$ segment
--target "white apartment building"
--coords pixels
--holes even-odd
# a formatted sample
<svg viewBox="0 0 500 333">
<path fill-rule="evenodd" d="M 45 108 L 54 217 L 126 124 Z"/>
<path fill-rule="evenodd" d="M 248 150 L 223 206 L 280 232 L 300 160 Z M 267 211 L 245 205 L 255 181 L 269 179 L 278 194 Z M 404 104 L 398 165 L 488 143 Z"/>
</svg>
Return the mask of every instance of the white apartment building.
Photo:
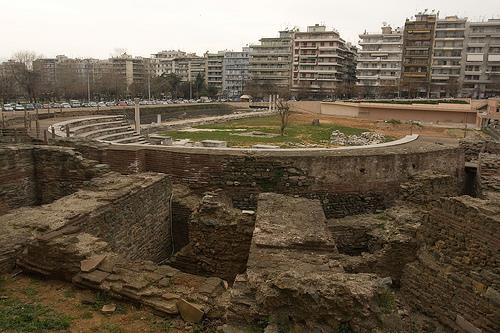
<svg viewBox="0 0 500 333">
<path fill-rule="evenodd" d="M 216 88 L 220 93 L 222 89 L 223 73 L 223 63 L 225 51 L 220 51 L 216 53 L 212 53 L 206 52 L 204 56 L 205 60 L 205 82 L 207 86 L 211 86 Z"/>
<path fill-rule="evenodd" d="M 380 89 L 384 87 L 392 88 L 397 91 L 401 74 L 402 58 L 403 34 L 402 29 L 399 28 L 393 29 L 389 26 L 383 26 L 380 32 L 365 32 L 359 35 L 360 39 L 359 45 L 363 48 L 358 51 L 357 68 L 357 85 L 366 89 Z"/>
<path fill-rule="evenodd" d="M 471 22 L 467 30 L 466 39 L 466 53 L 464 65 L 462 69 L 463 76 L 462 93 L 464 97 L 482 98 L 500 95 L 500 19 L 491 19 L 484 22 Z"/>
<path fill-rule="evenodd" d="M 456 96 L 460 90 L 462 78 L 461 76 L 462 64 L 465 59 L 465 37 L 467 22 L 467 18 L 459 18 L 456 16 L 450 16 L 443 19 L 438 19 L 436 23 L 433 51 L 431 66 L 431 89 L 430 96 L 434 98 L 439 98 Z"/>
<path fill-rule="evenodd" d="M 172 73 L 172 63 L 174 59 L 186 57 L 189 55 L 186 52 L 178 50 L 167 50 L 165 51 L 161 51 L 155 54 L 151 54 L 151 62 L 152 70 L 156 76 L 160 76 L 163 74 L 168 74 Z"/>
<path fill-rule="evenodd" d="M 249 80 L 249 70 L 250 52 L 250 48 L 246 47 L 241 52 L 227 51 L 224 56 L 223 62 L 222 95 L 227 98 L 233 99 L 238 98 L 243 94 L 246 82 Z"/>
<path fill-rule="evenodd" d="M 295 93 L 317 94 L 324 95 L 331 94 L 338 88 L 340 84 L 348 80 L 349 65 L 355 61 L 355 53 L 351 46 L 346 44 L 337 31 L 333 30 L 327 30 L 326 26 L 317 24 L 308 27 L 306 32 L 295 32 L 293 42 L 292 82 L 291 91 Z"/>
</svg>

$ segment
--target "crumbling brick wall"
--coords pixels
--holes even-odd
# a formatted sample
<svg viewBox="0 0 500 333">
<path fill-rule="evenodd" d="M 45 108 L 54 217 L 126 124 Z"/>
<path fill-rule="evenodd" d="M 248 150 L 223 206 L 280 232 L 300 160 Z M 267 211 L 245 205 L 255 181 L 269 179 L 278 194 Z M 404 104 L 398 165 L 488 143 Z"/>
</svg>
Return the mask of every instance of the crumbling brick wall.
<svg viewBox="0 0 500 333">
<path fill-rule="evenodd" d="M 498 314 L 500 302 L 500 250 L 500 206 L 498 200 L 483 200 L 464 196 L 462 197 L 442 198 L 436 202 L 422 226 L 418 235 L 420 246 L 418 260 L 406 266 L 402 280 L 402 291 L 409 302 L 419 310 L 436 317 L 446 325 L 469 332 L 477 332 L 492 333 L 500 331 L 500 320 Z"/>
<path fill-rule="evenodd" d="M 33 206 L 48 203 L 75 192 L 86 182 L 95 177 L 109 171 L 107 167 L 94 161 L 83 158 L 80 154 L 71 149 L 58 147 L 38 146 L 17 146 L 0 147 L 0 215 L 7 213 L 9 210 L 25 206 Z"/>
<path fill-rule="evenodd" d="M 0 216 L 12 209 L 24 206 L 31 206 L 37 204 L 37 197 L 35 179 L 35 170 L 32 153 L 32 149 L 25 147 L 14 148 L 13 146 L 0 149 Z"/>
<path fill-rule="evenodd" d="M 189 243 L 171 259 L 171 264 L 189 273 L 220 277 L 230 282 L 234 280 L 235 276 L 245 271 L 251 241 L 255 223 L 253 211 L 243 212 L 233 207 L 230 199 L 219 191 L 214 193 L 207 193 L 203 198 L 200 205 L 192 214 L 189 221 Z"/>
<path fill-rule="evenodd" d="M 59 199 L 51 203 L 30 208 L 15 209 L 3 215 L 0 224 L 0 272 L 6 272 L 13 268 L 16 259 L 27 242 L 46 233 L 55 232 L 64 227 L 71 226 L 103 239 L 107 242 L 112 250 L 121 254 L 124 258 L 147 260 L 158 262 L 167 258 L 171 254 L 170 213 L 169 200 L 171 192 L 170 182 L 165 175 L 149 173 L 125 176 L 115 173 L 107 173 L 88 182 L 77 192 Z"/>
</svg>

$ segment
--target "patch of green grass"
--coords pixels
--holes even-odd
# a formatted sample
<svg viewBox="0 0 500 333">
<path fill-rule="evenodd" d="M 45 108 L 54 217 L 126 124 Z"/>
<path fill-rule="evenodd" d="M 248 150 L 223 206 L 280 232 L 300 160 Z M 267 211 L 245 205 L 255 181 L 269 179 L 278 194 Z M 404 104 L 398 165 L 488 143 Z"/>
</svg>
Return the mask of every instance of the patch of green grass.
<svg viewBox="0 0 500 333">
<path fill-rule="evenodd" d="M 17 300 L 2 300 L 0 303 L 0 331 L 15 332 L 46 332 L 50 331 L 55 332 L 61 332 L 69 329 L 71 322 L 71 318 L 65 315 L 57 313 L 51 309 L 45 306 L 37 304 L 30 304 L 21 302 Z"/>
<path fill-rule="evenodd" d="M 29 286 L 24 289 L 24 294 L 28 297 L 32 299 L 36 298 L 38 295 L 38 291 L 37 287 L 32 285 L 33 286 Z"/>
<path fill-rule="evenodd" d="M 336 332 L 339 333 L 351 333 L 353 332 L 349 322 L 341 322 L 337 327 Z"/>
<path fill-rule="evenodd" d="M 5 287 L 6 281 L 5 277 L 0 275 L 0 290 L 1 290 Z"/>
<path fill-rule="evenodd" d="M 378 294 L 377 301 L 377 303 L 384 313 L 388 313 L 392 312 L 395 306 L 395 299 L 393 293 L 389 290 L 385 290 Z"/>
<path fill-rule="evenodd" d="M 424 329 L 426 333 L 432 333 L 436 332 L 437 329 L 434 323 L 430 322 L 432 321 L 425 320 L 424 323 L 423 329 Z"/>
<path fill-rule="evenodd" d="M 89 319 L 93 318 L 93 313 L 90 311 L 86 311 L 81 315 L 81 319 Z"/>
<path fill-rule="evenodd" d="M 174 326 L 172 322 L 170 320 L 164 319 L 159 319 L 154 322 L 154 332 L 170 332 Z"/>
<path fill-rule="evenodd" d="M 75 296 L 75 290 L 71 288 L 66 290 L 65 290 L 63 294 L 65 298 L 74 298 Z"/>
<path fill-rule="evenodd" d="M 216 140 L 227 141 L 229 146 L 245 146 L 257 144 L 273 144 L 283 146 L 287 146 L 287 144 L 296 144 L 303 143 L 329 145 L 330 136 L 333 130 L 338 130 L 348 135 L 357 135 L 368 130 L 363 129 L 347 127 L 334 124 L 323 124 L 314 127 L 311 123 L 291 121 L 285 131 L 285 135 L 281 136 L 279 134 L 280 119 L 276 116 L 269 117 L 251 118 L 231 121 L 226 123 L 195 126 L 195 128 L 208 129 L 214 129 L 214 131 L 198 132 L 169 131 L 162 133 L 175 139 L 190 139 L 194 141 L 211 140 Z M 244 129 L 248 131 L 256 131 L 279 135 L 274 137 L 256 136 L 243 136 L 243 131 L 234 131 L 237 129 Z"/>
<path fill-rule="evenodd" d="M 123 332 L 122 328 L 115 324 L 105 324 L 97 329 L 96 333 L 119 333 Z"/>
</svg>

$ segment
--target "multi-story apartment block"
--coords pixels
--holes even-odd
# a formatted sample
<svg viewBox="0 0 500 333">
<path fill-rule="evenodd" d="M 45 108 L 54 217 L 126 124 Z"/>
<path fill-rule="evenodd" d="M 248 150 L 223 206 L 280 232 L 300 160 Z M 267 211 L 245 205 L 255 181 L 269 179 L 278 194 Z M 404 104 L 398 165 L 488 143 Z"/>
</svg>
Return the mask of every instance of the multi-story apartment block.
<svg viewBox="0 0 500 333">
<path fill-rule="evenodd" d="M 461 74 L 462 63 L 464 59 L 465 34 L 467 22 L 467 18 L 459 18 L 456 16 L 450 16 L 443 19 L 438 19 L 436 24 L 431 69 L 431 89 L 430 96 L 435 98 L 450 97 L 454 97 L 458 95 L 462 83 Z"/>
<path fill-rule="evenodd" d="M 358 48 L 350 43 L 346 43 L 345 50 L 340 50 L 344 54 L 345 60 L 345 68 L 344 73 L 343 82 L 349 85 L 355 85 L 357 80 L 356 75 L 357 64 L 358 54 Z"/>
<path fill-rule="evenodd" d="M 365 31 L 364 33 L 359 35 L 360 39 L 359 45 L 363 48 L 358 51 L 359 55 L 357 61 L 357 85 L 370 93 L 386 95 L 397 93 L 401 74 L 403 35 L 403 31 L 399 28 L 393 29 L 389 26 L 383 26 L 380 32 L 369 33 Z"/>
<path fill-rule="evenodd" d="M 260 39 L 260 44 L 250 46 L 251 50 L 250 54 L 249 67 L 250 78 L 253 84 L 270 87 L 277 92 L 281 90 L 289 90 L 290 86 L 292 49 L 293 30 L 286 30 L 279 33 L 279 37 L 271 38 L 264 38 Z"/>
<path fill-rule="evenodd" d="M 224 56 L 223 63 L 223 68 L 222 91 L 223 96 L 231 99 L 238 98 L 243 94 L 246 82 L 249 80 L 249 70 L 250 48 L 246 47 L 240 52 L 227 51 Z"/>
<path fill-rule="evenodd" d="M 219 93 L 222 91 L 223 71 L 223 63 L 225 51 L 220 51 L 216 53 L 212 53 L 206 52 L 204 56 L 205 60 L 205 81 L 206 85 L 216 88 Z"/>
<path fill-rule="evenodd" d="M 466 47 L 466 54 L 464 66 L 462 69 L 463 76 L 462 95 L 475 98 L 481 98 L 500 95 L 500 19 L 491 19 L 485 22 L 471 22 L 467 30 Z"/>
<path fill-rule="evenodd" d="M 355 69 L 356 49 L 342 39 L 337 31 L 333 30 L 327 30 L 325 26 L 316 24 L 308 27 L 306 32 L 295 32 L 293 43 L 292 84 L 291 89 L 293 93 L 305 93 L 310 95 L 315 94 L 324 95 L 331 94 L 338 88 L 341 83 L 349 81 L 353 83 L 356 81 L 353 76 Z"/>
<path fill-rule="evenodd" d="M 126 90 L 128 94 L 132 85 L 133 84 L 137 86 L 143 85 L 145 83 L 146 73 L 146 69 L 145 62 L 144 58 L 138 57 L 133 57 L 125 53 L 117 57 L 114 57 L 110 59 L 113 68 L 113 72 L 118 78 L 126 83 Z"/>
<path fill-rule="evenodd" d="M 186 52 L 178 50 L 169 50 L 167 51 L 161 51 L 155 54 L 152 54 L 151 59 L 151 65 L 152 71 L 156 76 L 160 76 L 164 74 L 172 74 L 172 64 L 175 59 L 187 57 L 188 55 Z"/>
<path fill-rule="evenodd" d="M 419 96 L 430 97 L 430 91 L 431 71 L 433 48 L 436 24 L 437 20 L 437 15 L 431 14 L 420 13 L 415 16 L 415 20 L 407 20 L 404 27 L 402 65 L 402 69 L 400 89 L 406 96 L 411 97 Z"/>
<path fill-rule="evenodd" d="M 56 75 L 56 71 L 58 60 L 54 58 L 42 58 L 36 59 L 33 63 L 33 70 L 40 72 L 40 80 L 44 86 L 44 90 L 50 90 L 55 89 L 56 83 L 57 82 Z"/>
</svg>

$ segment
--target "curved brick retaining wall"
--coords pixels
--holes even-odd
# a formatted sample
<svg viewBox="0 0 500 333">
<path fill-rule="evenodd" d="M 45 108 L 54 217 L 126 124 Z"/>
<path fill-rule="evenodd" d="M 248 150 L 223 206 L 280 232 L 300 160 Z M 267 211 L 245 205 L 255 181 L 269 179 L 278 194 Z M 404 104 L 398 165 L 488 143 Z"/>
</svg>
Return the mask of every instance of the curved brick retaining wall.
<svg viewBox="0 0 500 333">
<path fill-rule="evenodd" d="M 309 150 L 305 149 L 273 150 L 185 148 L 160 146 L 149 146 L 90 144 L 70 140 L 65 143 L 75 147 L 87 157 L 109 165 L 112 169 L 122 173 L 131 173 L 147 171 L 160 172 L 171 176 L 174 183 L 181 183 L 200 193 L 219 188 L 224 189 L 232 198 L 236 207 L 244 209 L 254 208 L 257 194 L 264 192 L 273 192 L 321 199 L 327 217 L 338 217 L 383 209 L 392 203 L 396 196 L 400 183 L 405 181 L 418 172 L 429 170 L 453 176 L 457 185 L 457 191 L 461 191 L 463 181 L 464 159 L 463 151 L 459 148 L 424 143 L 419 141 L 401 145 L 376 148 L 350 149 L 323 149 Z"/>
</svg>

